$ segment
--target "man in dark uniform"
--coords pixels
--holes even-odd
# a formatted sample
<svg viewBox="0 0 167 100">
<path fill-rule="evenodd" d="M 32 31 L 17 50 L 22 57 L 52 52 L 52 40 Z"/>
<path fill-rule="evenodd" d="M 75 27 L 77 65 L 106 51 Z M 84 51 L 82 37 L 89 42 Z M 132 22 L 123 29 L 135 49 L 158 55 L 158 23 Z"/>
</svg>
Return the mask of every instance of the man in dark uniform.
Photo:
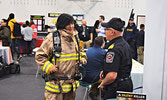
<svg viewBox="0 0 167 100">
<path fill-rule="evenodd" d="M 137 60 L 137 53 L 136 42 L 135 38 L 136 34 L 138 31 L 137 27 L 134 22 L 134 19 L 132 18 L 130 18 L 127 26 L 124 31 L 123 36 L 124 38 L 130 46 L 131 48 L 132 58 L 136 60 Z"/>
<path fill-rule="evenodd" d="M 132 81 L 130 77 L 131 70 L 132 66 L 132 60 L 130 48 L 128 44 L 124 39 L 122 36 L 122 33 L 125 22 L 123 21 L 119 18 L 113 18 L 107 23 L 102 23 L 102 27 L 106 27 L 105 34 L 106 32 L 106 38 L 109 42 L 110 40 L 108 50 L 105 56 L 104 62 L 104 66 L 103 70 L 100 75 L 101 78 L 104 78 L 99 86 L 100 87 L 104 90 L 104 98 L 105 100 L 113 98 L 116 98 L 116 91 L 121 91 L 132 92 L 133 90 L 133 86 Z"/>
</svg>

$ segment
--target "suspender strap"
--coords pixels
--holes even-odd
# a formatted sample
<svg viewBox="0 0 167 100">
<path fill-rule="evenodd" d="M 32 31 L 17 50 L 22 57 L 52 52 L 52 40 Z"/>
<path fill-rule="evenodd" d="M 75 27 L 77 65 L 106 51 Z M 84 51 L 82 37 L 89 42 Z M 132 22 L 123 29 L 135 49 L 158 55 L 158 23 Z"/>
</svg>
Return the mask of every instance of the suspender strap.
<svg viewBox="0 0 167 100">
<path fill-rule="evenodd" d="M 80 65 L 80 49 L 79 42 L 76 34 L 75 37 L 78 47 L 79 52 L 78 53 L 78 59 Z"/>
<path fill-rule="evenodd" d="M 62 48 L 61 47 L 61 40 L 60 33 L 58 31 L 54 31 L 53 34 L 53 56 L 55 60 L 55 66 L 56 64 L 56 59 L 60 57 Z"/>
</svg>

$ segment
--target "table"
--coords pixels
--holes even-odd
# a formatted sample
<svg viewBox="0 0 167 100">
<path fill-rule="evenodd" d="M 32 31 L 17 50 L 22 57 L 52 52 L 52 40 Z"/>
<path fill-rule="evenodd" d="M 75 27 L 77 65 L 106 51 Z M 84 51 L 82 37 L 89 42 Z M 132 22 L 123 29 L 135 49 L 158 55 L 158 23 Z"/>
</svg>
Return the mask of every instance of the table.
<svg viewBox="0 0 167 100">
<path fill-rule="evenodd" d="M 138 62 L 132 59 L 132 67 L 131 76 L 133 83 L 133 89 L 136 89 L 132 92 L 137 93 L 142 93 L 143 92 L 143 88 L 139 88 L 143 86 L 143 72 L 144 66 Z"/>
<path fill-rule="evenodd" d="M 9 65 L 9 64 L 13 63 L 13 61 L 10 47 L 8 47 L 4 46 L 6 47 L 0 46 L 0 56 L 2 56 L 2 60 L 4 64 L 5 63 Z"/>
</svg>

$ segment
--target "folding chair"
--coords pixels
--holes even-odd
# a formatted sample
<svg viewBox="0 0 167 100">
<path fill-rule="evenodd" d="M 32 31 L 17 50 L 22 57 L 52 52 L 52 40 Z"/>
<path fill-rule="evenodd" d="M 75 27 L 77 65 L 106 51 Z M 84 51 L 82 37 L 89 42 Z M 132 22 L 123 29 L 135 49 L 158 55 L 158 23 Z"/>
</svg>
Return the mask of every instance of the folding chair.
<svg viewBox="0 0 167 100">
<path fill-rule="evenodd" d="M 35 75 L 36 79 L 38 75 L 40 70 L 39 65 L 36 72 L 36 77 Z"/>
<path fill-rule="evenodd" d="M 87 96 L 87 100 L 88 100 L 88 95 L 91 85 L 97 84 L 95 83 L 88 83 L 81 81 L 79 81 L 81 86 L 86 87 L 86 89 L 84 95 L 83 100 L 86 100 L 86 96 Z M 99 88 L 100 93 L 99 91 L 100 99 L 101 100 L 101 88 Z"/>
<path fill-rule="evenodd" d="M 91 85 L 96 84 L 98 82 L 94 83 L 88 83 L 81 80 L 79 81 L 81 86 L 86 87 L 86 89 L 84 95 L 83 100 L 86 100 L 86 94 L 87 96 L 87 100 L 88 100 L 88 95 Z M 79 66 L 78 70 L 80 70 L 78 71 L 82 73 L 82 77 L 84 78 L 86 74 L 86 70 L 84 66 Z M 100 100 L 101 100 L 101 89 L 99 89 L 100 93 L 99 96 L 100 94 Z"/>
</svg>

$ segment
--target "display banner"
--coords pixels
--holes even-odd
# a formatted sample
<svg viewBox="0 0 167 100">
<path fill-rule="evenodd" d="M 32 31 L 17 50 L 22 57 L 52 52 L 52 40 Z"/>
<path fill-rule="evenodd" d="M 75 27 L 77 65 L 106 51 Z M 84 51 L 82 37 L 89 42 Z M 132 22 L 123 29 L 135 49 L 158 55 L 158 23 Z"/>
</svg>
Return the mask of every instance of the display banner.
<svg viewBox="0 0 167 100">
<path fill-rule="evenodd" d="M 34 24 L 37 25 L 37 31 L 43 31 L 44 29 L 45 20 L 45 16 L 35 15 L 31 15 L 30 17 L 32 21 L 33 19 Z"/>
<path fill-rule="evenodd" d="M 75 19 L 77 24 L 79 25 L 83 24 L 81 23 L 84 18 L 84 15 L 82 14 L 74 14 L 72 15 L 74 19 Z"/>
</svg>

